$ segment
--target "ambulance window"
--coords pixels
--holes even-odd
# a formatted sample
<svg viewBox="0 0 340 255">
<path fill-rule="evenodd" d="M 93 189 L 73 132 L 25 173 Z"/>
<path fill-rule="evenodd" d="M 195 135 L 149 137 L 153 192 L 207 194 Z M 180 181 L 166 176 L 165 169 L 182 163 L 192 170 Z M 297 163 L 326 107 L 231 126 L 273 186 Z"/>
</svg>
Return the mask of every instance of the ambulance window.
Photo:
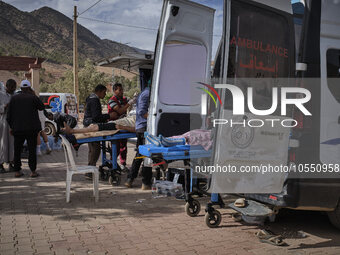
<svg viewBox="0 0 340 255">
<path fill-rule="evenodd" d="M 340 50 L 336 49 L 329 49 L 326 54 L 327 60 L 327 75 L 328 81 L 327 81 L 329 89 L 336 100 L 340 103 L 340 54 Z"/>
<path fill-rule="evenodd" d="M 201 45 L 178 42 L 177 40 L 165 43 L 162 64 L 160 73 L 159 90 L 159 99 L 163 104 L 174 105 L 196 105 L 200 103 L 200 91 L 193 89 L 198 82 L 206 82 L 206 66 L 207 52 L 205 47 Z"/>
<path fill-rule="evenodd" d="M 289 77 L 289 57 L 291 57 L 291 51 L 295 52 L 295 44 L 294 48 L 290 48 L 291 36 L 288 20 L 283 16 L 274 12 L 251 5 L 233 1 L 231 13 L 230 29 L 228 77 L 239 78 L 255 78 L 260 77 L 262 78 Z"/>
<path fill-rule="evenodd" d="M 250 82 L 242 82 L 242 78 L 274 78 L 267 82 L 261 82 L 256 85 L 252 84 L 253 89 L 254 107 L 259 110 L 264 109 L 269 109 L 272 104 L 272 87 L 276 87 L 275 78 L 286 78 L 292 76 L 292 68 L 294 68 L 295 48 L 294 41 L 293 24 L 285 14 L 266 9 L 261 6 L 250 4 L 243 2 L 232 1 L 231 10 L 229 48 L 229 57 L 227 75 L 228 79 L 228 83 L 234 84 L 240 88 L 243 92 L 245 96 Z M 227 110 L 232 108 L 232 94 L 227 92 L 225 99 L 224 106 Z"/>
</svg>

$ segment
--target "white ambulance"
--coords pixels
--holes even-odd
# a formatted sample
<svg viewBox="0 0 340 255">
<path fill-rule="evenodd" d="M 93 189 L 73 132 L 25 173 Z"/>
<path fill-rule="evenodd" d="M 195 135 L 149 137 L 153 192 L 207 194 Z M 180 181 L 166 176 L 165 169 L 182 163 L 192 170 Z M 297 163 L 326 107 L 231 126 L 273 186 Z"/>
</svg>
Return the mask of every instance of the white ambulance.
<svg viewBox="0 0 340 255">
<path fill-rule="evenodd" d="M 214 13 L 213 9 L 186 0 L 164 0 L 156 47 L 148 122 L 148 132 L 152 134 L 168 136 L 181 134 L 192 129 L 206 126 L 205 118 L 201 114 L 201 94 L 199 90 L 191 90 L 197 82 L 234 85 L 246 94 L 252 86 L 254 109 L 269 109 L 272 102 L 274 87 L 281 91 L 280 85 L 273 83 L 276 78 L 292 79 L 286 86 L 304 88 L 310 92 L 312 98 L 303 105 L 312 115 L 306 115 L 297 107 L 291 107 L 283 117 L 280 113 L 281 104 L 269 118 L 290 118 L 298 124 L 288 129 L 268 129 L 261 127 L 239 127 L 235 128 L 225 125 L 217 125 L 214 129 L 214 146 L 212 158 L 214 163 L 226 163 L 251 166 L 271 162 L 295 167 L 308 175 L 280 174 L 266 178 L 266 184 L 258 174 L 247 175 L 247 180 L 241 175 L 212 175 L 210 191 L 221 193 L 247 193 L 245 196 L 263 204 L 274 212 L 285 207 L 296 209 L 326 211 L 332 223 L 340 229 L 340 173 L 333 171 L 339 169 L 340 157 L 340 1 L 324 0 L 307 0 L 293 3 L 289 0 L 224 0 L 224 7 L 222 39 L 216 56 L 212 80 L 210 74 Z M 246 105 L 244 116 L 235 116 L 232 96 L 229 90 L 221 88 L 217 90 L 222 102 L 211 117 L 230 120 L 264 119 L 252 114 Z M 271 82 L 255 85 L 243 80 L 247 78 L 255 79 L 272 78 Z M 313 174 L 325 168 L 332 174 Z M 299 99 L 301 94 L 292 96 Z"/>
</svg>

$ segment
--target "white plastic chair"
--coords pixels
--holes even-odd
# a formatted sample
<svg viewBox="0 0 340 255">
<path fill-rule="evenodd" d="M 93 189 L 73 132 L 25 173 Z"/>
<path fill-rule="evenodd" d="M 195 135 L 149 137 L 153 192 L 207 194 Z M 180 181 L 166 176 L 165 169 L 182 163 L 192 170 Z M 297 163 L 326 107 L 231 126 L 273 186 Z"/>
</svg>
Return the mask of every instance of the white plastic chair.
<svg viewBox="0 0 340 255">
<path fill-rule="evenodd" d="M 71 188 L 72 176 L 75 174 L 80 174 L 91 173 L 93 174 L 92 179 L 93 177 L 93 194 L 95 198 L 95 202 L 98 202 L 99 198 L 99 188 L 98 190 L 99 182 L 99 172 L 96 166 L 84 166 L 76 165 L 74 159 L 71 145 L 67 139 L 63 136 L 59 136 L 62 138 L 62 141 L 64 149 L 66 164 L 67 168 L 66 185 L 66 203 L 70 202 L 70 196 Z"/>
</svg>

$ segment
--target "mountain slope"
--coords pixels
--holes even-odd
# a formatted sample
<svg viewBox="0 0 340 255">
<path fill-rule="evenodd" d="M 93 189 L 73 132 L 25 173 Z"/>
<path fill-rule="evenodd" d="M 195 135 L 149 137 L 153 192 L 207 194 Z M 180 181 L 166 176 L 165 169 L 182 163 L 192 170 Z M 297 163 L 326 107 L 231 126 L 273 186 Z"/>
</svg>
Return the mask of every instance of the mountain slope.
<svg viewBox="0 0 340 255">
<path fill-rule="evenodd" d="M 55 10 L 47 7 L 43 7 L 30 13 L 21 11 L 14 7 L 4 2 L 0 1 L 0 55 L 21 55 L 37 57 L 43 57 L 55 62 L 72 64 L 73 40 L 73 22 L 70 18 Z M 80 62 L 88 58 L 95 60 L 114 55 L 123 52 L 136 52 L 134 48 L 112 41 L 106 39 L 102 40 L 93 33 L 84 27 L 78 24 L 78 49 Z"/>
</svg>

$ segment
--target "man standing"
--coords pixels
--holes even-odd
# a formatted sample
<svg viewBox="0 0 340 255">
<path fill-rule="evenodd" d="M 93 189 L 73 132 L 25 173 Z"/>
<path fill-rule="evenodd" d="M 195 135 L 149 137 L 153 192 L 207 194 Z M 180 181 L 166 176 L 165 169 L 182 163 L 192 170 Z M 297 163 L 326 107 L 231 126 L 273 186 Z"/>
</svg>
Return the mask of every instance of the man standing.
<svg viewBox="0 0 340 255">
<path fill-rule="evenodd" d="M 148 109 L 149 105 L 149 101 L 150 87 L 151 81 L 149 81 L 147 86 L 141 93 L 137 99 L 136 112 L 136 128 L 137 142 L 136 146 L 137 150 L 135 158 L 133 161 L 131 169 L 128 175 L 127 183 L 126 181 L 125 186 L 131 188 L 134 180 L 137 176 L 139 171 L 140 166 L 143 160 L 140 156 L 138 149 L 139 145 L 145 144 L 144 133 L 146 131 L 147 125 Z M 152 175 L 152 167 L 145 167 L 143 164 L 142 171 L 142 190 L 146 190 L 151 189 Z"/>
<path fill-rule="evenodd" d="M 95 87 L 95 91 L 86 99 L 85 111 L 84 116 L 84 122 L 83 120 L 84 127 L 88 127 L 91 124 L 99 123 L 103 123 L 107 122 L 109 118 L 109 114 L 102 114 L 102 109 L 101 105 L 100 100 L 104 98 L 106 94 L 106 89 L 105 85 L 100 84 Z M 88 144 L 89 149 L 88 158 L 88 165 L 95 166 L 98 159 L 100 155 L 100 142 L 92 142 Z M 90 178 L 93 176 L 90 174 L 85 175 Z"/>
<path fill-rule="evenodd" d="M 31 172 L 31 178 L 38 177 L 39 175 L 36 171 L 37 159 L 36 152 L 37 140 L 37 136 L 41 129 L 41 125 L 38 114 L 38 110 L 44 110 L 44 105 L 34 93 L 28 80 L 23 80 L 20 86 L 22 92 L 12 97 L 8 106 L 7 121 L 11 129 L 11 132 L 14 137 L 14 169 L 16 172 L 15 177 L 20 177 L 24 174 L 21 171 L 21 154 L 24 142 L 27 141 L 27 143 L 29 154 L 28 161 Z"/>
<path fill-rule="evenodd" d="M 9 102 L 16 89 L 16 81 L 10 78 L 6 83 L 6 91 L 1 95 L 0 120 L 1 118 L 0 129 L 0 173 L 6 172 L 3 166 L 5 162 L 9 164 L 9 171 L 14 171 L 13 161 L 14 157 L 14 138 L 10 133 L 10 129 L 8 124 L 6 120 L 8 105 Z"/>
<path fill-rule="evenodd" d="M 114 120 L 118 119 L 122 117 L 127 113 L 127 109 L 133 104 L 135 103 L 135 99 L 132 99 L 128 102 L 127 98 L 123 96 L 124 91 L 121 83 L 115 83 L 113 86 L 113 92 L 114 94 L 110 99 L 108 103 L 108 112 L 110 116 L 110 120 Z M 120 162 L 123 167 L 123 170 L 126 171 L 127 169 L 126 165 L 127 149 L 127 139 L 121 139 L 116 142 L 117 148 L 117 157 L 119 154 L 120 158 Z"/>
</svg>

